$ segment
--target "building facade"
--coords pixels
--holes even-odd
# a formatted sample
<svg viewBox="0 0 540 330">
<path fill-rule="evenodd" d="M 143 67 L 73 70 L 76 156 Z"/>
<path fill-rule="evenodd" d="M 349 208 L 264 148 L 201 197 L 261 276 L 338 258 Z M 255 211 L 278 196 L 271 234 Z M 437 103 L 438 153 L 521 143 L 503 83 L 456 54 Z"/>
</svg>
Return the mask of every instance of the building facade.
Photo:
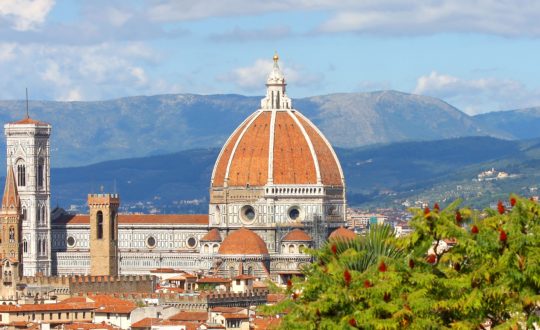
<svg viewBox="0 0 540 330">
<path fill-rule="evenodd" d="M 46 274 L 67 275 L 81 274 L 108 275 L 149 273 L 153 269 L 166 267 L 201 273 L 208 276 L 236 277 L 244 275 L 284 282 L 291 276 L 300 273 L 300 268 L 311 261 L 311 257 L 304 252 L 304 248 L 320 246 L 334 230 L 345 224 L 346 201 L 344 176 L 338 159 L 331 145 L 313 123 L 292 106 L 292 100 L 287 96 L 285 78 L 279 67 L 277 54 L 266 83 L 267 91 L 260 108 L 248 117 L 231 135 L 223 147 L 216 161 L 210 182 L 210 196 L 209 211 L 207 215 L 140 215 L 118 214 L 120 199 L 117 195 L 105 194 L 89 195 L 88 202 L 90 211 L 88 215 L 72 215 L 58 207 L 49 213 L 49 137 L 52 126 L 29 118 L 5 125 L 7 144 L 8 165 L 12 164 L 19 190 L 22 215 L 22 228 L 24 275 Z"/>
</svg>

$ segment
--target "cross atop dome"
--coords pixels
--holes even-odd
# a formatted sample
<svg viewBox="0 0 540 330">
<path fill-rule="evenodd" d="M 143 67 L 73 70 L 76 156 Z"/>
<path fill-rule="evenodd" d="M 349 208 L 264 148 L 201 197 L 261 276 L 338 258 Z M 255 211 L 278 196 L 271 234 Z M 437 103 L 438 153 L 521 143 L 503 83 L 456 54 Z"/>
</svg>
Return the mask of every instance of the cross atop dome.
<svg viewBox="0 0 540 330">
<path fill-rule="evenodd" d="M 291 101 L 286 94 L 286 84 L 285 77 L 278 64 L 279 57 L 276 51 L 273 57 L 273 67 L 267 79 L 266 85 L 267 87 L 267 93 L 265 98 L 261 100 L 261 109 L 275 110 L 284 109 L 284 110 L 292 108 Z"/>
</svg>

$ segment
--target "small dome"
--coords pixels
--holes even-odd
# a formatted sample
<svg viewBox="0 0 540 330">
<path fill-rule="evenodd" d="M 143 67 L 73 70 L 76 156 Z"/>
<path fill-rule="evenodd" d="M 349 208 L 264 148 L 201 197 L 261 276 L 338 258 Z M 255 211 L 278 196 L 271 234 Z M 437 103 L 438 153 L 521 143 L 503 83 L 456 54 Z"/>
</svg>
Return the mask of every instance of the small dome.
<svg viewBox="0 0 540 330">
<path fill-rule="evenodd" d="M 218 254 L 227 255 L 267 255 L 268 251 L 267 247 L 265 243 L 260 236 L 259 236 L 254 232 L 246 228 L 242 228 L 233 232 L 228 236 L 224 239 L 218 251 Z"/>
<path fill-rule="evenodd" d="M 281 240 L 284 241 L 312 241 L 311 237 L 301 229 L 295 229 L 286 234 L 285 237 Z"/>
<path fill-rule="evenodd" d="M 219 229 L 213 228 L 205 235 L 200 239 L 201 241 L 220 242 L 222 241 L 222 239 L 218 230 Z"/>
<path fill-rule="evenodd" d="M 356 238 L 356 234 L 352 231 L 343 227 L 340 227 L 332 232 L 329 237 L 329 240 L 336 239 L 348 240 L 349 239 L 354 239 Z"/>
</svg>

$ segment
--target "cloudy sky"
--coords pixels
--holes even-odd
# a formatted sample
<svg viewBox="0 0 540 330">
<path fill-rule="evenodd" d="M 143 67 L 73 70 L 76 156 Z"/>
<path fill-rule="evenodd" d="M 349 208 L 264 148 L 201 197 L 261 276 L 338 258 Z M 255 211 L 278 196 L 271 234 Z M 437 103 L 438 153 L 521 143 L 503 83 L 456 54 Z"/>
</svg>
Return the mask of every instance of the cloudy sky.
<svg viewBox="0 0 540 330">
<path fill-rule="evenodd" d="M 540 1 L 502 0 L 405 1 L 397 0 L 227 0 L 150 0 L 146 1 L 126 0 L 1 0 L 0 8 L 0 99 L 20 99 L 24 97 L 24 88 L 28 86 L 32 99 L 55 100 L 101 100 L 126 96 L 168 93 L 236 93 L 259 96 L 264 93 L 264 81 L 270 67 L 272 54 L 277 50 L 289 83 L 288 93 L 292 98 L 339 92 L 359 92 L 389 89 L 438 97 L 471 114 L 491 111 L 540 105 Z"/>
</svg>

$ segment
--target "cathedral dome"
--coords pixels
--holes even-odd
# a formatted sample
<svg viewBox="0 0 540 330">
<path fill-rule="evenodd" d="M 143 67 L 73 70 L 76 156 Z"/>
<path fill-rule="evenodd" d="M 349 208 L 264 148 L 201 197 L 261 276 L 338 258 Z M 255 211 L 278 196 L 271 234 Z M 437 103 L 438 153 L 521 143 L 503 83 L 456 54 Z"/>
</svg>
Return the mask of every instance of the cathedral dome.
<svg viewBox="0 0 540 330">
<path fill-rule="evenodd" d="M 282 240 L 283 242 L 288 241 L 310 241 L 312 240 L 310 236 L 302 230 L 300 229 L 295 229 L 286 234 L 285 236 Z"/>
<path fill-rule="evenodd" d="M 352 231 L 343 227 L 339 227 L 339 228 L 333 231 L 329 236 L 329 240 L 337 239 L 338 240 L 345 240 L 354 239 L 356 238 L 356 234 Z"/>
<path fill-rule="evenodd" d="M 287 96 L 285 90 L 285 79 L 277 63 L 278 57 L 274 56 L 274 66 L 267 80 L 267 96 L 261 102 L 261 108 L 249 116 L 233 133 L 222 148 L 214 167 L 211 183 L 211 187 L 237 187 L 264 186 L 268 184 L 285 185 L 297 184 L 304 185 L 309 185 L 313 184 L 344 187 L 344 179 L 339 161 L 331 145 L 313 123 L 299 112 L 291 107 L 291 101 Z"/>
<path fill-rule="evenodd" d="M 224 239 L 218 251 L 218 254 L 225 255 L 268 255 L 268 250 L 266 245 L 262 238 L 254 232 L 246 228 L 242 228 L 233 232 L 228 236 Z"/>
</svg>

